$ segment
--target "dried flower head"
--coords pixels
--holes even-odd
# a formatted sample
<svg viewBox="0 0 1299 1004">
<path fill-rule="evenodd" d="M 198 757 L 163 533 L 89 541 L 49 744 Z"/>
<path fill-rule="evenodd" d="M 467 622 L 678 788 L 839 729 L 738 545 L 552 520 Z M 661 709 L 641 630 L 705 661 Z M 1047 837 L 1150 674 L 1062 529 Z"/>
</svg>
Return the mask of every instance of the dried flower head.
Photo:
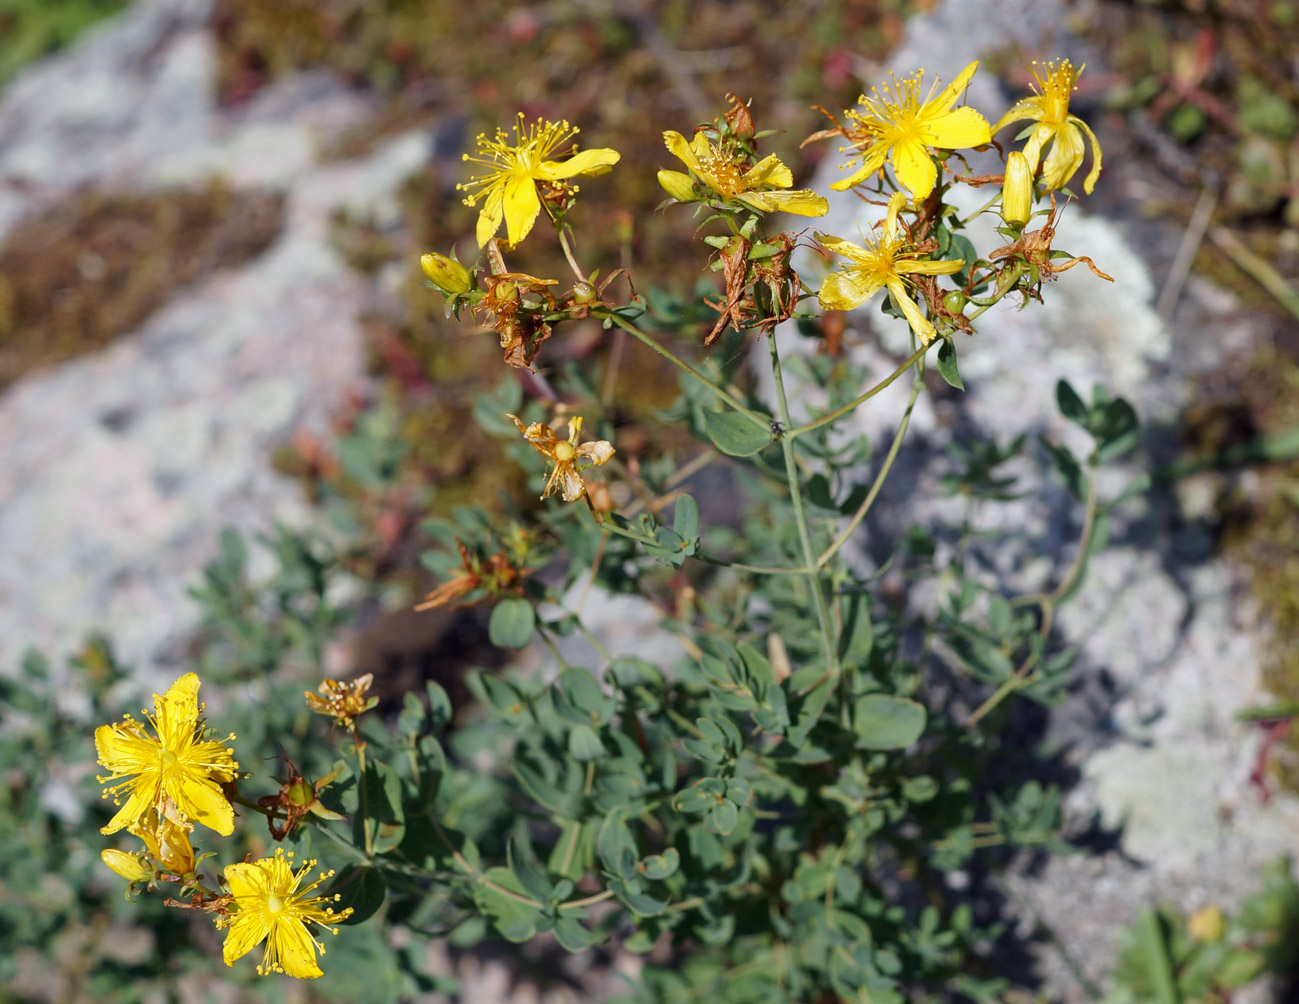
<svg viewBox="0 0 1299 1004">
<path fill-rule="evenodd" d="M 613 457 L 615 450 L 608 441 L 580 442 L 582 418 L 576 415 L 568 419 L 569 436 L 567 440 L 559 439 L 549 425 L 533 423 L 525 427 L 517 417 L 509 415 L 526 439 L 555 465 L 549 475 L 541 498 L 545 499 L 559 487 L 564 501 L 576 501 L 587 491 L 578 464 L 584 459 L 592 465 L 601 466 Z"/>
<path fill-rule="evenodd" d="M 349 682 L 326 679 L 318 686 L 318 694 L 303 692 L 310 711 L 334 717 L 336 722 L 346 728 L 353 729 L 356 717 L 378 705 L 378 697 L 367 697 L 366 693 L 373 682 L 373 673 L 367 673 Z"/>
</svg>

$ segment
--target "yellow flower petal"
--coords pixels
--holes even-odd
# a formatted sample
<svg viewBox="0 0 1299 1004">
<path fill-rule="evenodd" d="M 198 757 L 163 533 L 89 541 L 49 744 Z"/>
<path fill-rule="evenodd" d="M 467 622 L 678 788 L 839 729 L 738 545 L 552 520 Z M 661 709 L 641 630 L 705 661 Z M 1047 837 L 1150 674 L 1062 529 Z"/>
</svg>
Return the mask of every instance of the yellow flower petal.
<svg viewBox="0 0 1299 1004">
<path fill-rule="evenodd" d="M 525 238 L 532 228 L 541 210 L 541 204 L 534 179 L 527 175 L 510 178 L 505 184 L 503 190 L 503 209 L 507 232 L 507 238 L 511 246 L 516 246 Z"/>
<path fill-rule="evenodd" d="M 891 157 L 892 165 L 900 183 L 910 191 L 913 198 L 917 201 L 927 198 L 934 188 L 937 176 L 937 171 L 927 147 L 917 139 L 898 143 L 894 148 Z"/>
<path fill-rule="evenodd" d="M 285 972 L 290 976 L 301 979 L 312 979 L 322 977 L 323 973 L 316 961 L 315 952 L 317 945 L 305 926 L 300 922 L 282 921 L 274 925 L 269 937 L 275 939 L 274 951 Z"/>
<path fill-rule="evenodd" d="M 1088 125 L 1082 119 L 1072 116 L 1068 120 L 1086 133 L 1092 147 L 1093 161 L 1092 167 L 1084 182 L 1084 190 L 1086 194 L 1091 194 L 1102 170 L 1102 152 L 1098 139 Z"/>
<path fill-rule="evenodd" d="M 892 279 L 887 284 L 891 300 L 894 304 L 905 316 L 912 329 L 925 345 L 929 344 L 935 336 L 935 331 L 931 323 L 924 317 L 915 301 L 910 296 L 903 282 L 899 279 Z"/>
<path fill-rule="evenodd" d="M 503 220 L 504 214 L 503 204 L 504 200 L 504 187 L 499 185 L 486 192 L 485 201 L 477 222 L 476 231 L 476 237 L 479 247 L 485 246 L 497 233 Z"/>
<path fill-rule="evenodd" d="M 670 130 L 664 132 L 663 136 L 667 149 L 680 160 L 694 173 L 699 173 L 700 168 L 699 161 L 694 151 L 683 135 L 678 132 Z"/>
<path fill-rule="evenodd" d="M 1043 164 L 1043 181 L 1048 189 L 1058 189 L 1064 187 L 1081 166 L 1085 151 L 1082 135 L 1072 123 L 1066 123 L 1055 131 L 1051 147 Z"/>
<path fill-rule="evenodd" d="M 851 174 L 845 178 L 831 184 L 831 190 L 845 191 L 864 181 L 881 169 L 887 157 L 887 144 L 877 143 L 864 153 L 860 166 Z"/>
<path fill-rule="evenodd" d="M 776 155 L 770 154 L 745 173 L 742 180 L 746 188 L 769 187 L 787 189 L 792 185 L 793 179 L 792 172 Z"/>
<path fill-rule="evenodd" d="M 991 140 L 991 131 L 987 120 L 973 108 L 961 106 L 925 123 L 926 141 L 928 145 L 948 149 L 970 148 L 988 144 Z"/>
<path fill-rule="evenodd" d="M 561 180 L 580 175 L 588 175 L 597 176 L 608 172 L 620 159 L 620 152 L 609 148 L 595 148 L 579 152 L 563 161 L 548 161 L 542 164 L 538 173 L 549 180 Z"/>
<path fill-rule="evenodd" d="M 895 270 L 900 274 L 911 274 L 940 275 L 953 274 L 961 270 L 965 263 L 963 259 L 943 260 L 922 259 L 918 260 L 899 259 L 894 264 Z"/>
<path fill-rule="evenodd" d="M 1028 98 L 1020 100 L 1005 113 L 991 129 L 992 134 L 998 133 L 1005 126 L 1015 122 L 1027 120 L 1036 121 L 1041 121 L 1045 113 L 1039 98 Z"/>
<path fill-rule="evenodd" d="M 951 108 L 968 86 L 979 65 L 979 61 L 975 60 L 967 65 L 956 78 L 936 96 L 925 103 L 925 108 L 933 108 L 945 111 Z"/>
<path fill-rule="evenodd" d="M 858 271 L 841 271 L 833 273 L 826 277 L 818 294 L 819 301 L 824 309 L 843 310 L 852 310 L 859 306 L 885 285 L 880 278 Z"/>
<path fill-rule="evenodd" d="M 782 212 L 805 216 L 824 216 L 828 211 L 828 203 L 825 198 L 809 190 L 791 190 L 787 191 L 759 192 L 743 193 L 737 196 L 737 200 L 756 209 L 771 212 Z"/>
</svg>

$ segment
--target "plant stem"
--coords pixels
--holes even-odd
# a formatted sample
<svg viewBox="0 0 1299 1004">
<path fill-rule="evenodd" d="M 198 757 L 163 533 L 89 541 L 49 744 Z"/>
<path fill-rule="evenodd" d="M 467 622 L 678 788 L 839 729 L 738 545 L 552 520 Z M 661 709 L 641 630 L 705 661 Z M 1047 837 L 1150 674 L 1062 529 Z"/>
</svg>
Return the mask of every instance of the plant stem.
<svg viewBox="0 0 1299 1004">
<path fill-rule="evenodd" d="M 608 320 L 635 337 L 654 351 L 684 371 L 692 375 L 717 396 L 757 425 L 765 429 L 771 428 L 769 420 L 746 407 L 733 395 L 707 377 L 694 367 L 660 344 L 651 336 L 615 313 L 593 311 L 591 316 L 598 316 Z"/>
<path fill-rule="evenodd" d="M 918 362 L 917 372 L 910 397 L 903 416 L 886 457 L 866 497 L 848 524 L 835 540 L 817 559 L 816 566 L 820 570 L 839 551 L 867 514 L 877 497 L 899 452 L 914 407 L 923 386 L 924 361 L 922 357 Z"/>
<path fill-rule="evenodd" d="M 812 594 L 827 664 L 827 673 L 834 678 L 838 676 L 837 648 L 832 629 L 830 614 L 817 570 L 810 532 L 802 501 L 801 486 L 792 437 L 786 432 L 782 444 L 785 461 L 787 481 L 805 566 L 808 570 L 807 579 Z M 789 429 L 791 421 L 775 335 L 770 333 L 768 338 L 781 422 Z"/>
<path fill-rule="evenodd" d="M 368 792 L 366 779 L 365 744 L 354 729 L 353 736 L 358 764 L 358 786 L 362 819 L 362 828 L 366 855 L 372 857 L 374 853 L 373 837 L 371 829 L 368 808 Z"/>
<path fill-rule="evenodd" d="M 890 375 L 864 393 L 843 406 L 804 424 L 787 430 L 783 438 L 791 440 L 807 432 L 832 422 L 856 409 L 860 405 L 889 386 L 909 368 L 923 357 L 931 345 L 937 343 L 936 339 L 928 345 L 923 345 L 918 349 Z"/>
</svg>

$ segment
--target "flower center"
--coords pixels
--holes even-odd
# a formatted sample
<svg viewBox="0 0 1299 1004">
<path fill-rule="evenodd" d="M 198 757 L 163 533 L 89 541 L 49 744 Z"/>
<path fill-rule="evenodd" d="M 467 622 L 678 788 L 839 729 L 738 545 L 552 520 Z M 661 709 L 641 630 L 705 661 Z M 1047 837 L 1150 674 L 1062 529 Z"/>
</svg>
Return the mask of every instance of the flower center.
<svg viewBox="0 0 1299 1004">
<path fill-rule="evenodd" d="M 284 903 L 277 895 L 268 895 L 266 902 L 266 908 L 267 912 L 273 915 L 281 913 L 284 908 Z"/>
<path fill-rule="evenodd" d="M 731 197 L 745 190 L 742 173 L 732 158 L 722 151 L 714 149 L 711 153 L 700 160 L 700 168 L 713 188 L 727 198 Z"/>
<path fill-rule="evenodd" d="M 561 463 L 566 463 L 572 460 L 576 454 L 576 450 L 573 445 L 565 441 L 561 441 L 554 447 L 554 455 L 556 460 Z"/>
<path fill-rule="evenodd" d="M 159 758 L 163 769 L 172 769 L 177 767 L 180 762 L 175 753 L 167 749 L 162 749 L 159 755 Z"/>
</svg>

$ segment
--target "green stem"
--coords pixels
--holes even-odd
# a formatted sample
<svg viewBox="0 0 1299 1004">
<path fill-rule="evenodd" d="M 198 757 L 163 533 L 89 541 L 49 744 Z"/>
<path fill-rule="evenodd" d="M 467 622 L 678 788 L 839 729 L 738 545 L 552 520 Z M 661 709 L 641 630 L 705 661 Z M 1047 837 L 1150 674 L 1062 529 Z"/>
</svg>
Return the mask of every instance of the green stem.
<svg viewBox="0 0 1299 1004">
<path fill-rule="evenodd" d="M 358 783 L 363 834 L 366 854 L 372 857 L 374 853 L 373 837 L 371 829 L 368 808 L 368 793 L 366 781 L 365 744 L 353 730 L 353 737 L 355 745 L 358 764 Z"/>
<path fill-rule="evenodd" d="M 785 433 L 783 438 L 791 440 L 807 432 L 833 422 L 856 409 L 860 405 L 882 391 L 890 385 L 925 355 L 930 345 L 936 344 L 936 340 L 928 345 L 923 345 L 918 349 L 890 375 L 864 393 L 843 406 L 802 425 L 789 429 Z"/>
<path fill-rule="evenodd" d="M 696 368 L 661 345 L 651 336 L 615 313 L 599 311 L 593 311 L 591 316 L 598 316 L 609 321 L 631 334 L 654 351 L 684 371 L 692 375 L 717 396 L 755 424 L 765 429 L 770 429 L 770 421 L 743 405 L 736 397 L 704 375 Z"/>
<path fill-rule="evenodd" d="M 817 558 L 816 567 L 820 570 L 840 550 L 868 513 L 880 491 L 900 450 L 901 444 L 909 425 L 910 418 L 923 384 L 924 361 L 922 357 L 918 362 L 917 372 L 910 397 L 903 416 L 883 464 L 874 481 L 866 497 L 846 527 L 825 551 Z"/>
<path fill-rule="evenodd" d="M 827 673 L 832 676 L 838 676 L 837 648 L 833 634 L 829 611 L 816 568 L 814 551 L 807 519 L 803 506 L 801 483 L 792 439 L 787 432 L 782 443 L 786 469 L 786 476 L 805 566 L 808 570 L 807 579 L 812 594 L 827 664 Z M 768 337 L 781 421 L 787 429 L 792 425 L 775 336 L 772 332 Z"/>
</svg>

